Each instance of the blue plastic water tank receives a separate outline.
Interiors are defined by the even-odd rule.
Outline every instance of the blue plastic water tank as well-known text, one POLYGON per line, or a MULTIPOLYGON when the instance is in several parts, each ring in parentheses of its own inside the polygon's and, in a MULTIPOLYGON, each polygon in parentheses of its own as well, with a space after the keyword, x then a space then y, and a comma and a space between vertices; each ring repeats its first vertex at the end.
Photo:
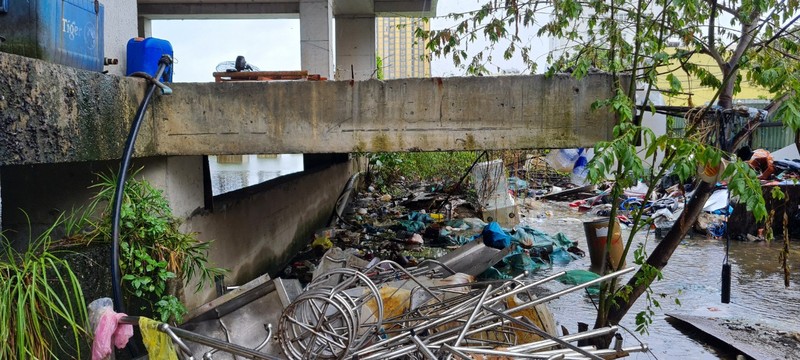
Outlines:
MULTIPOLYGON (((171 44, 166 40, 151 37, 149 38, 134 38, 130 40, 127 45, 127 64, 126 75, 130 75, 136 72, 145 72, 154 77, 157 71, 159 61, 162 55, 168 55, 173 58, 173 50, 171 44)), ((169 66, 160 79, 163 82, 172 82, 172 66, 169 66)))
POLYGON ((31 57, 88 70, 102 71, 104 64, 103 22, 104 8, 97 0, 0 0, 4 11, 0 11, 0 36, 6 37, 6 41, 0 44, 0 51, 31 57))

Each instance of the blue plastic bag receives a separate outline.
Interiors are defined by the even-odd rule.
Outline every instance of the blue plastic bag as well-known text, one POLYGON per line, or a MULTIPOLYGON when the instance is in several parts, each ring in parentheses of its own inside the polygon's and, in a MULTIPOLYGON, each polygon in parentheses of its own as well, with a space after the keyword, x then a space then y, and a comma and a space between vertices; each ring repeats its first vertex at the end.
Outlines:
POLYGON ((511 240, 511 236, 502 230, 501 226, 496 222, 491 222, 485 226, 481 234, 485 245, 494 248, 499 249, 503 249, 510 246, 511 240))

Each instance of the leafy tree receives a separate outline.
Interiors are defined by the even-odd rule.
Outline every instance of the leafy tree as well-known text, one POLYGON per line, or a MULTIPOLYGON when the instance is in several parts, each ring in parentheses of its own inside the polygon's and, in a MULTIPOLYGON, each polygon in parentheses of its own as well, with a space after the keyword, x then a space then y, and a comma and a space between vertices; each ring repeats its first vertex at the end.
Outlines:
MULTIPOLYGON (((798 0, 557 0, 549 1, 495 0, 486 2, 477 10, 446 15, 455 22, 452 27, 427 31, 419 28, 414 31, 431 51, 431 56, 448 57, 468 73, 477 75, 487 73, 494 48, 503 47, 503 59, 520 58, 531 72, 536 72, 535 50, 519 32, 534 29, 538 36, 560 39, 566 45, 549 53, 547 75, 565 71, 580 79, 595 68, 614 74, 617 91, 612 99, 599 99, 596 105, 616 111, 618 123, 614 130, 615 140, 596 144, 596 156, 590 164, 590 179, 599 181, 609 177, 616 181, 611 194, 619 195, 640 178, 653 185, 670 169, 683 180, 693 177, 699 166, 717 167, 722 158, 732 158, 731 153, 764 119, 764 115, 752 116, 742 128, 732 128, 726 120, 740 112, 732 102, 745 80, 772 93, 772 102, 766 109, 768 114, 794 130, 800 150, 800 57, 797 53, 800 30, 797 19, 798 0), (649 102, 634 103, 637 85, 646 89, 646 100, 652 90, 674 95, 684 90, 677 74, 687 73, 718 92, 711 102, 719 107, 703 106, 686 111, 687 131, 683 137, 659 136, 639 125, 643 112, 655 110, 649 102), (718 71, 699 66, 696 60, 702 56, 712 57, 718 71), (479 39, 489 45, 471 54, 466 49, 479 39), (650 166, 639 158, 654 159, 660 153, 665 157, 659 166, 650 166), (668 39, 679 39, 679 49, 674 51, 668 47, 668 39), (669 87, 658 88, 659 77, 666 77, 669 87)), ((713 188, 713 184, 698 182, 695 193, 674 226, 647 257, 643 248, 635 250, 639 270, 628 283, 618 289, 614 282, 602 290, 596 328, 618 323, 643 293, 651 301, 649 285, 661 276, 661 270, 699 215, 713 188)), ((729 183, 729 189, 760 221, 767 216, 760 184, 754 171, 745 163, 734 161, 722 175, 729 183)), ((623 254, 630 252, 634 233, 649 223, 642 221, 642 212, 634 212, 634 227, 623 254)), ((637 315, 637 322, 646 326, 652 311, 637 315)), ((606 271, 617 270, 607 261, 606 271)))

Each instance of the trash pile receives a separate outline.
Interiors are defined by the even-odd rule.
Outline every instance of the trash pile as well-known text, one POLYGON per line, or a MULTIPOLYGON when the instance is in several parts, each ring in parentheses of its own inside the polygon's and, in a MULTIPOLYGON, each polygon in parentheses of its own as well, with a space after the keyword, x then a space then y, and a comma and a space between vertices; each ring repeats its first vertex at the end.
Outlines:
POLYGON ((474 276, 458 272, 447 264, 478 268, 472 272, 485 271, 498 250, 485 246, 471 252, 471 258, 453 262, 446 259, 427 260, 414 267, 406 267, 389 260, 367 262, 335 247, 326 252, 310 283, 301 290, 296 280, 258 278, 196 309, 187 323, 178 328, 147 319, 108 312, 120 324, 132 324, 159 336, 161 345, 147 351, 151 354, 165 352, 185 359, 200 358, 195 354, 202 354, 202 359, 230 358, 227 354, 255 359, 437 359, 441 358, 480 359, 550 358, 589 359, 618 358, 649 350, 643 343, 625 347, 617 326, 612 326, 558 335, 554 319, 547 306, 549 302, 571 292, 594 288, 603 282, 633 272, 635 268, 627 268, 601 277, 597 275, 587 279, 581 272, 563 271, 533 280, 525 272, 510 279, 476 281, 474 276), (542 287, 553 280, 575 285, 561 290, 543 293, 542 287), (598 338, 613 339, 613 346, 599 349, 589 342, 598 338))
MULTIPOLYGON (((617 337, 615 346, 605 349, 571 343, 601 336, 613 336, 618 328, 614 326, 560 336, 556 336, 555 323, 544 304, 567 293, 580 290, 634 270, 629 268, 553 293, 538 297, 531 291, 544 283, 566 276, 563 271, 535 281, 527 279, 525 273, 508 280, 475 281, 474 277, 451 268, 448 264, 464 266, 462 261, 450 263, 447 259, 429 260, 409 268, 388 260, 367 262, 333 247, 325 256, 312 281, 300 295, 285 308, 279 320, 278 337, 283 354, 290 359, 376 359, 413 358, 437 359, 445 356, 463 359, 560 358, 582 358, 593 359, 626 356, 630 353, 648 351, 644 344, 623 348, 621 337, 617 337)), ((489 266, 490 262, 473 261, 470 265, 481 271, 489 266)), ((484 251, 476 259, 491 258, 494 253, 484 251)))
MULTIPOLYGON (((648 184, 640 182, 635 186, 625 190, 619 201, 617 212, 617 219, 623 228, 631 226, 630 214, 633 209, 644 209, 643 218, 652 220, 652 225, 656 238, 662 238, 671 228, 682 212, 686 201, 693 195, 693 184, 689 182, 680 183, 678 176, 668 173, 659 182, 649 199, 644 198, 648 189, 648 184)), ((800 178, 800 158, 793 144, 777 152, 779 160, 769 152, 763 149, 751 150, 747 145, 737 150, 737 157, 747 162, 758 174, 762 187, 783 186, 795 186, 800 178)), ((699 169, 697 177, 715 185, 715 190, 704 205, 703 212, 693 226, 695 233, 704 235, 714 239, 720 239, 727 231, 728 219, 733 214, 735 199, 732 200, 725 182, 718 182, 726 164, 724 160, 717 169, 699 169)), ((597 193, 582 197, 574 192, 561 192, 572 200, 569 205, 580 212, 606 217, 611 214, 613 200, 608 189, 611 185, 606 185, 606 190, 601 186, 597 193)), ((571 180, 576 184, 582 184, 581 180, 586 178, 575 175, 581 174, 585 166, 582 157, 587 156, 591 159, 591 152, 584 152, 579 149, 563 149, 552 152, 547 158, 548 162, 558 169, 565 170, 573 167, 571 180)), ((758 234, 732 234, 736 238, 752 241, 764 240, 762 228, 758 234)), ((795 211, 788 216, 794 224, 790 224, 790 228, 800 227, 800 215, 800 211, 795 211)), ((545 194, 540 197, 547 198, 553 196, 545 194)))
POLYGON ((467 269, 457 270, 482 279, 509 279, 526 271, 532 273, 541 268, 550 268, 553 264, 562 265, 586 255, 575 243, 562 233, 553 235, 545 233, 529 225, 521 224, 517 196, 524 196, 533 191, 528 182, 514 176, 507 178, 502 160, 477 163, 472 170, 472 179, 476 191, 457 194, 448 191, 440 184, 418 184, 405 188, 405 193, 396 197, 380 193, 370 186, 358 195, 347 209, 335 214, 329 227, 317 231, 309 247, 298 255, 280 275, 284 278, 299 279, 304 285, 311 282, 313 273, 319 266, 325 252, 333 248, 339 248, 347 254, 366 261, 390 260, 404 267, 414 267, 428 259, 462 257, 474 250, 486 247, 497 250, 498 255, 484 271, 478 272, 467 269))
MULTIPOLYGON (((649 351, 645 344, 625 347, 616 326, 570 333, 559 331, 546 304, 570 292, 583 291, 596 296, 601 283, 633 271, 631 267, 603 276, 584 269, 536 274, 539 270, 565 264, 585 255, 576 243, 561 233, 550 235, 521 220, 518 201, 542 191, 547 194, 569 192, 569 179, 514 172, 509 178, 502 160, 475 164, 471 171, 474 190, 464 193, 448 192, 441 184, 421 184, 405 187, 404 193, 393 196, 368 187, 350 202, 348 196, 356 192, 353 178, 341 196, 328 227, 317 231, 313 241, 275 279, 265 274, 191 311, 180 329, 161 324, 156 327, 172 339, 180 355, 203 354, 203 359, 213 359, 219 351, 249 358, 278 359, 429 359, 448 358, 471 359, 557 358, 593 359, 625 357, 634 352, 649 351), (590 344, 591 339, 615 339, 612 347, 601 350, 590 344), (568 286, 549 287, 553 280, 568 286)), ((126 317, 120 321, 136 322, 126 317)))

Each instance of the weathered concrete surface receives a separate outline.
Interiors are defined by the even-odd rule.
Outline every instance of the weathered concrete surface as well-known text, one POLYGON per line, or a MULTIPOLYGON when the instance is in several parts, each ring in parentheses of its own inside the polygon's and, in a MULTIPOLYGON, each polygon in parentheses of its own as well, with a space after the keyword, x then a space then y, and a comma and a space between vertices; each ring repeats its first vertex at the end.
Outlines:
MULTIPOLYGON (((595 73, 578 82, 568 76, 521 76, 351 81, 244 83, 193 83, 173 84, 174 96, 157 96, 138 140, 136 156, 277 153, 340 153, 357 152, 553 148, 587 146, 611 137, 614 118, 606 109, 592 111, 591 103, 612 96, 612 76, 595 73)), ((0 134, 0 165, 85 161, 117 158, 144 88, 143 80, 123 78, 72 69, 35 60, 0 53, 0 119, 6 131, 0 134)))
MULTIPOLYGON (((72 68, 0 52, 0 136, 0 165, 69 162, 110 159, 119 157, 135 111, 144 94, 145 80, 111 76, 72 68)), ((153 152, 152 121, 147 121, 138 141, 140 153, 153 152)))
MULTIPOLYGON (((210 261, 216 265, 230 269, 225 280, 228 285, 241 285, 265 273, 276 274, 313 239, 313 233, 327 225, 338 197, 354 170, 353 162, 344 162, 275 179, 268 189, 247 194, 228 194, 215 197, 213 212, 199 211, 187 218, 184 225, 187 231, 198 232, 202 240, 214 240, 210 252, 210 261)), ((214 289, 205 289, 199 293, 187 295, 186 304, 190 309, 214 298, 214 289)))
POLYGON ((158 150, 172 154, 224 154, 389 151, 553 148, 587 146, 610 138, 615 118, 606 110, 591 111, 591 103, 612 96, 612 79, 610 75, 592 75, 579 82, 565 75, 547 79, 543 76, 526 76, 376 80, 353 82, 348 81, 198 84, 175 84, 173 97, 160 97, 156 103, 158 150))

